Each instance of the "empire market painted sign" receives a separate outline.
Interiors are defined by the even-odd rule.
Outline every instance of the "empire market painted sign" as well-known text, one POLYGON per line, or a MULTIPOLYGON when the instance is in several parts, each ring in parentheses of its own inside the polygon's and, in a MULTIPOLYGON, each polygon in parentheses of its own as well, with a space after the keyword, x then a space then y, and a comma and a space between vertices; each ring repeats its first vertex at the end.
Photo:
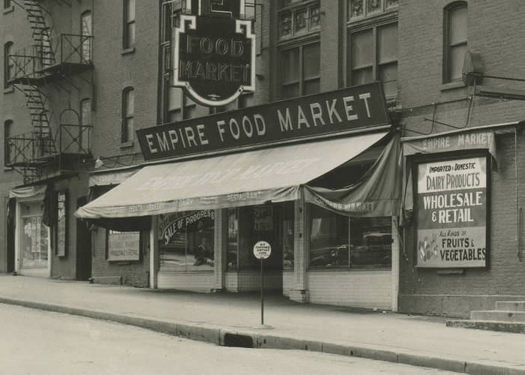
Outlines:
POLYGON ((417 266, 429 268, 463 268, 486 267, 487 250, 487 157, 474 157, 468 158, 418 164, 417 229, 417 248, 418 256, 417 266))
POLYGON ((174 64, 173 85, 185 88, 186 92, 196 101, 207 106, 223 106, 233 101, 243 92, 253 92, 255 88, 255 60, 256 50, 255 35, 252 31, 252 21, 239 19, 245 6, 244 0, 216 1, 199 1, 196 5, 198 9, 192 15, 182 14, 179 19, 179 27, 175 28, 173 46, 174 54, 173 58, 174 64))
POLYGON ((137 134, 145 160, 154 160, 206 153, 214 153, 230 149, 251 146, 290 142, 343 133, 367 131, 373 128, 388 126, 389 120, 381 84, 373 83, 340 90, 247 108, 155 127, 137 130, 137 134))

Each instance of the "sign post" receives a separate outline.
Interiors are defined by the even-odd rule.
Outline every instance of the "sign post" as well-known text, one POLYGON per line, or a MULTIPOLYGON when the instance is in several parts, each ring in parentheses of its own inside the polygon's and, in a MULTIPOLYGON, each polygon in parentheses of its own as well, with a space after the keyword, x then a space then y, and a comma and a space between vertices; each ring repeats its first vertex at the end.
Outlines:
POLYGON ((264 325, 264 260, 268 258, 271 254, 271 246, 268 242, 264 241, 260 241, 255 244, 253 248, 253 252, 255 257, 260 260, 260 290, 261 312, 261 325, 264 325))

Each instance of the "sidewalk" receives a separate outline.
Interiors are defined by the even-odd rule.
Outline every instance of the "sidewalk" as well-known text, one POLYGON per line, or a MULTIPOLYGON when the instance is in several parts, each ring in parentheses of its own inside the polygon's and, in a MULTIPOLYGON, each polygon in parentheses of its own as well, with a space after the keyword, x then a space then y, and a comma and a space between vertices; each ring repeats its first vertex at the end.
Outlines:
POLYGON ((445 327, 444 319, 389 313, 356 311, 339 307, 296 304, 281 296, 268 296, 265 300, 265 323, 271 327, 260 327, 260 306, 258 295, 232 294, 198 294, 174 291, 160 291, 114 286, 91 285, 86 282, 64 281, 18 276, 1 275, 0 280, 0 303, 8 303, 116 321, 223 345, 225 340, 253 341, 254 346, 290 349, 306 349, 430 367, 445 370, 475 374, 525 374, 525 335, 500 332, 484 331, 445 327))

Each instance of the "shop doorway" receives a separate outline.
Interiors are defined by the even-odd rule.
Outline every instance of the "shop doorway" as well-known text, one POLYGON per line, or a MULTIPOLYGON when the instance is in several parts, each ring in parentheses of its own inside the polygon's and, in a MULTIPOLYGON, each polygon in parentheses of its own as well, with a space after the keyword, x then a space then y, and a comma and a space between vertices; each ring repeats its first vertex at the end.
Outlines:
MULTIPOLYGON (((79 280, 86 281, 91 277, 92 269, 91 234, 85 222, 78 219, 76 221, 76 228, 77 238, 76 242, 77 256, 77 262, 76 266, 77 272, 76 278, 79 280)), ((87 204, 87 197, 82 197, 77 200, 77 208, 87 204)))
POLYGON ((41 200, 37 202, 22 202, 18 205, 19 213, 18 228, 17 232, 18 240, 18 245, 16 248, 18 263, 17 272, 22 275, 41 277, 50 277, 50 256, 51 252, 50 239, 50 228, 43 223, 42 213, 43 211, 43 204, 41 200))

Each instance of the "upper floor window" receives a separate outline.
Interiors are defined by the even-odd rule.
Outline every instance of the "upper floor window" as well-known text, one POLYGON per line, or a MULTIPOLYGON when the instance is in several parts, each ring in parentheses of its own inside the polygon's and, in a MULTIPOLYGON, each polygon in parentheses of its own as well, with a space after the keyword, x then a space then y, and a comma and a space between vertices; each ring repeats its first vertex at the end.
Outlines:
POLYGON ((14 70, 15 66, 13 61, 10 57, 11 54, 12 56, 13 50, 13 42, 8 42, 4 44, 4 88, 10 87, 9 86, 9 82, 14 76, 14 70))
POLYGON ((350 28, 348 31, 348 63, 347 67, 348 85, 354 85, 362 84, 374 81, 382 81, 385 94, 386 97, 395 97, 397 93, 398 29, 397 22, 390 21, 389 23, 371 24, 358 29, 350 28))
POLYGON ((12 155, 12 146, 9 140, 11 136, 11 134, 13 122, 12 120, 8 120, 4 122, 4 165, 7 166, 11 163, 12 155))
POLYGON ((135 0, 123 0, 123 48, 128 49, 134 47, 135 43, 135 0))
POLYGON ((279 25, 279 38, 281 39, 299 36, 314 31, 319 31, 320 27, 320 5, 319 1, 295 0, 285 0, 281 2, 281 8, 279 11, 278 19, 279 25))
POLYGON ((467 50, 467 3, 462 1, 460 2, 455 2, 446 7, 444 11, 444 41, 443 82, 446 83, 461 80, 464 57, 467 50))
POLYGON ((281 64, 280 69, 281 74, 280 85, 280 98, 288 98, 303 95, 314 94, 320 92, 320 43, 318 41, 282 49, 280 52, 280 60, 281 64))
POLYGON ((352 21, 368 17, 372 17, 396 8, 398 7, 398 0, 347 0, 348 18, 351 22, 352 21))
POLYGON ((12 1, 10 0, 4 0, 4 9, 9 9, 12 5, 12 1))
POLYGON ((81 16, 81 38, 82 48, 81 63, 83 63, 91 61, 91 50, 92 22, 92 15, 90 11, 84 11, 81 16))
POLYGON ((131 142, 134 137, 134 89, 131 87, 127 87, 129 88, 124 89, 122 96, 122 119, 121 138, 121 142, 124 143, 131 142))
POLYGON ((87 98, 80 101, 80 123, 81 127, 79 130, 79 147, 84 151, 89 151, 89 140, 90 132, 89 128, 92 124, 92 106, 91 99, 87 98))

